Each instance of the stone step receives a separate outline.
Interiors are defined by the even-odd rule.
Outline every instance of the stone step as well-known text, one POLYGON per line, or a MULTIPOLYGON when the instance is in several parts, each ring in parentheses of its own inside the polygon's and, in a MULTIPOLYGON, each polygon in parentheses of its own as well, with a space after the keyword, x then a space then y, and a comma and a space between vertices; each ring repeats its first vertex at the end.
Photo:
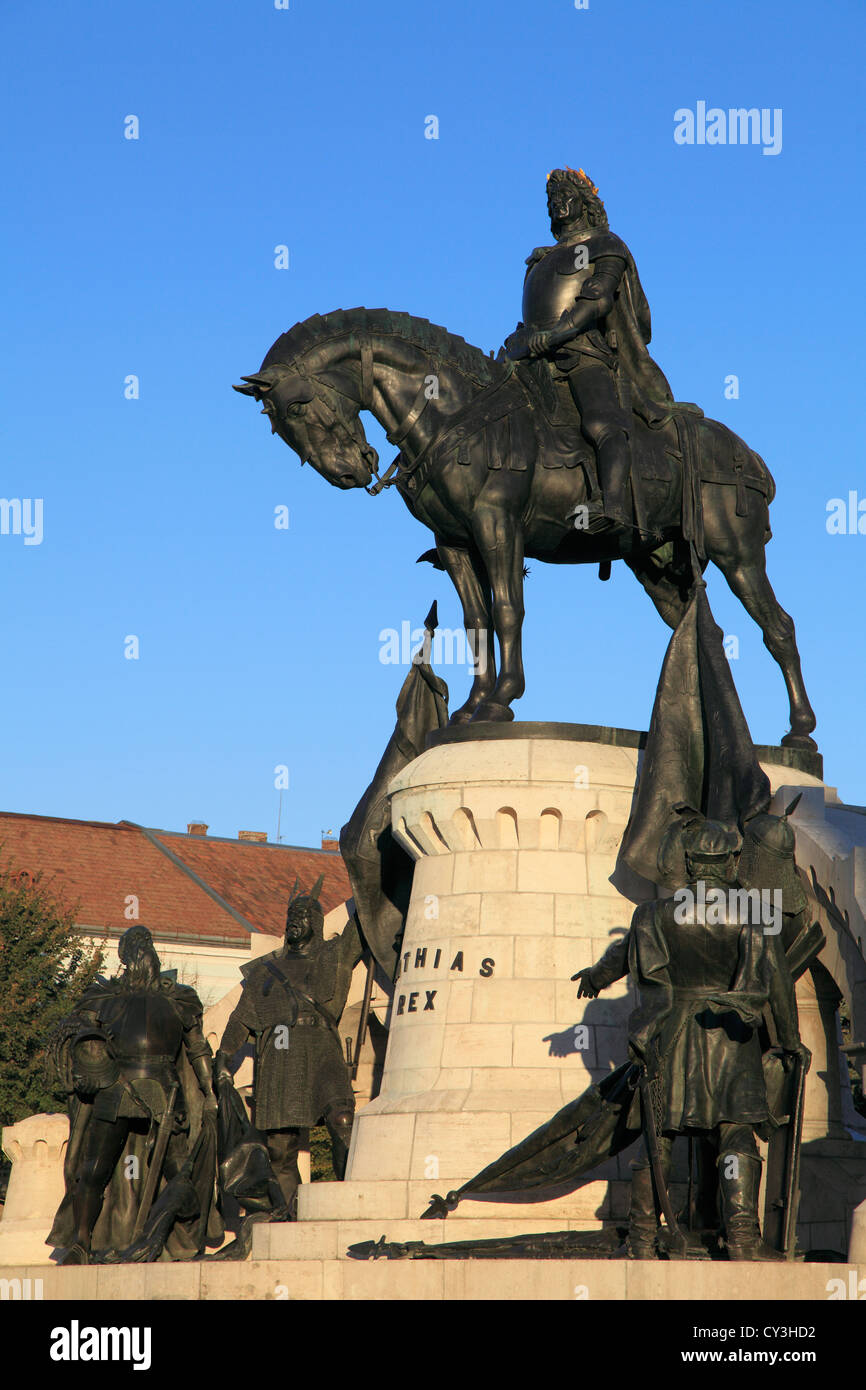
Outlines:
POLYGON ((596 1301, 679 1300, 719 1301, 764 1300, 781 1307, 796 1301, 826 1302, 831 1293, 842 1299, 851 1288, 866 1290, 866 1264, 854 1265, 789 1263, 768 1265, 757 1263, 591 1260, 301 1260, 278 1259, 212 1263, 192 1262, 78 1267, 0 1266, 0 1283, 4 1298, 15 1298, 29 1277, 28 1296, 69 1304, 97 1300, 174 1300, 423 1301, 518 1300, 596 1301))
POLYGON ((300 1221, 292 1223, 259 1224, 254 1227, 251 1259, 256 1260, 314 1260, 348 1259, 348 1247, 364 1241, 378 1242, 383 1236, 389 1242, 423 1241, 427 1245, 437 1245, 458 1241, 527 1235, 560 1230, 601 1230, 605 1224, 600 1220, 524 1219, 517 1219, 410 1220, 300 1221))
MULTIPOLYGON (((424 1181, 317 1182, 299 1188, 299 1221, 418 1220, 426 1209, 434 1191, 444 1195, 451 1186, 450 1182, 432 1179, 424 1181)), ((628 1213, 630 1175, 627 1169, 619 1176, 616 1166, 611 1164, 612 1177, 590 1182, 565 1196, 541 1202, 494 1200, 465 1200, 448 1219, 449 1226, 468 1221, 500 1219, 526 1221, 542 1221, 545 1229, 555 1229, 564 1221, 619 1219, 628 1213)), ((683 1185, 674 1182, 672 1186, 676 1201, 686 1192, 683 1185)))

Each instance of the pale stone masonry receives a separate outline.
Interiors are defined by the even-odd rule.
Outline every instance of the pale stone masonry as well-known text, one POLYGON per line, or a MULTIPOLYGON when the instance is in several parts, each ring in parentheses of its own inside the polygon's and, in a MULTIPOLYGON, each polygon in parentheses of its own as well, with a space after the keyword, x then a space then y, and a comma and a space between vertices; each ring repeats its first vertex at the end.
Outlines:
MULTIPOLYGON (((381 1093, 357 1118, 347 1178, 351 1184, 401 1179, 441 1191, 457 1186, 625 1058, 625 1022, 631 1007, 625 980, 596 1001, 577 1001, 570 975, 597 959, 616 934, 626 932, 634 906, 609 882, 629 813, 637 774, 638 750, 566 739, 514 738, 437 746, 420 755, 390 786, 395 835, 418 862, 392 1009, 389 1042, 381 1093)), ((627 1175, 615 1169, 556 1206, 589 1228, 623 1210, 627 1175)), ((494 1215, 493 1205, 472 1203, 458 1213, 468 1219, 494 1215)))

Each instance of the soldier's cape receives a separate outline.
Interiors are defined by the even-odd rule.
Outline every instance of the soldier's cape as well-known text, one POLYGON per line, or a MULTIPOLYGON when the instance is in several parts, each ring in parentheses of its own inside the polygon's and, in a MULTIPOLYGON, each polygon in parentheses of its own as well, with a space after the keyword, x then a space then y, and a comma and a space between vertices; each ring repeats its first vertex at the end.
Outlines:
POLYGON ((760 766, 724 651, 722 632, 712 617, 703 581, 698 582, 688 607, 671 638, 661 671, 635 800, 618 859, 646 879, 659 883, 658 848, 665 831, 676 819, 678 805, 735 828, 770 806, 771 792, 769 780, 760 766))
MULTIPOLYGON (((404 928, 409 903, 414 863, 392 834, 387 788, 395 776, 425 749, 427 734, 448 723, 448 687, 434 672, 428 661, 423 659, 411 666, 396 702, 397 723, 372 779, 340 835, 340 847, 353 891, 356 915, 366 944, 388 980, 393 979, 398 959, 398 944, 404 928)), ((431 637, 436 625, 436 604, 424 623, 431 637)))
MULTIPOLYGON (((130 1246, 148 1166, 148 1134, 131 1132, 123 1151, 115 1165, 92 1236, 93 1251, 115 1251, 115 1259, 156 1259, 162 1247, 173 1261, 196 1259, 206 1245, 219 1245, 225 1230, 216 1206, 217 1133, 204 1110, 202 1093, 182 1045, 177 1064, 183 1102, 189 1121, 189 1151, 180 1177, 172 1183, 178 1199, 173 1203, 172 1185, 162 1175, 152 1213, 155 1243, 149 1220, 144 1238, 132 1252, 130 1246), (173 1205, 175 1215, 160 1219, 160 1212, 173 1205)), ((64 1162, 65 1192, 46 1243, 56 1248, 72 1247, 76 1238, 72 1207, 72 1193, 79 1171, 93 1108, 92 1103, 81 1099, 71 1088, 70 1035, 60 1046, 57 1061, 61 1079, 67 1090, 70 1131, 64 1162)), ((111 993, 124 991, 120 981, 100 979, 91 986, 80 1002, 76 1015, 83 1021, 98 1014, 100 1003, 111 993)), ((162 988, 168 991, 179 1013, 191 1023, 203 1010, 195 990, 163 977, 162 988)))

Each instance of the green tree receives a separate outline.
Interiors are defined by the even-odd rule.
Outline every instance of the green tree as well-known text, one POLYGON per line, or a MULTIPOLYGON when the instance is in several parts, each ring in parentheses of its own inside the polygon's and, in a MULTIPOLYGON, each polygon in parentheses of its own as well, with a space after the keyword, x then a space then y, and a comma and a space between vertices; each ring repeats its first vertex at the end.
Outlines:
POLYGON ((41 875, 18 870, 11 861, 0 860, 0 1125, 8 1125, 35 1113, 53 1112, 64 1107, 65 1097, 56 1087, 45 1057, 47 1040, 61 1019, 74 1012, 79 999, 100 970, 104 953, 102 947, 83 941, 75 926, 76 909, 63 906, 52 896, 41 875))

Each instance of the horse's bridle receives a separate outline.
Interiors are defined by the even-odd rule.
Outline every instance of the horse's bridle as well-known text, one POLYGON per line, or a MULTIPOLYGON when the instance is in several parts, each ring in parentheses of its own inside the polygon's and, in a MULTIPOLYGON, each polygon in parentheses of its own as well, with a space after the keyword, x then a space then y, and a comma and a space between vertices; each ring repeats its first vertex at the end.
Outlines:
MULTIPOLYGON (((326 387, 350 402, 360 410, 370 409, 374 387, 373 368, 374 364, 372 340, 370 334, 359 334, 361 376, 360 387, 360 398, 356 398, 345 391, 329 382, 326 387)), ((404 421, 396 432, 386 432, 386 437, 391 445, 399 449, 411 431, 418 422, 432 397, 427 392, 427 378, 420 387, 404 421)), ((399 468, 400 454, 398 454, 381 478, 375 470, 371 469, 376 482, 364 488, 370 496, 376 496, 385 489, 394 485, 396 481, 395 475, 399 468)), ((438 359, 433 359, 430 374, 438 377, 441 365, 438 359)), ((297 364, 292 364, 292 370, 303 377, 308 375, 297 364)))

